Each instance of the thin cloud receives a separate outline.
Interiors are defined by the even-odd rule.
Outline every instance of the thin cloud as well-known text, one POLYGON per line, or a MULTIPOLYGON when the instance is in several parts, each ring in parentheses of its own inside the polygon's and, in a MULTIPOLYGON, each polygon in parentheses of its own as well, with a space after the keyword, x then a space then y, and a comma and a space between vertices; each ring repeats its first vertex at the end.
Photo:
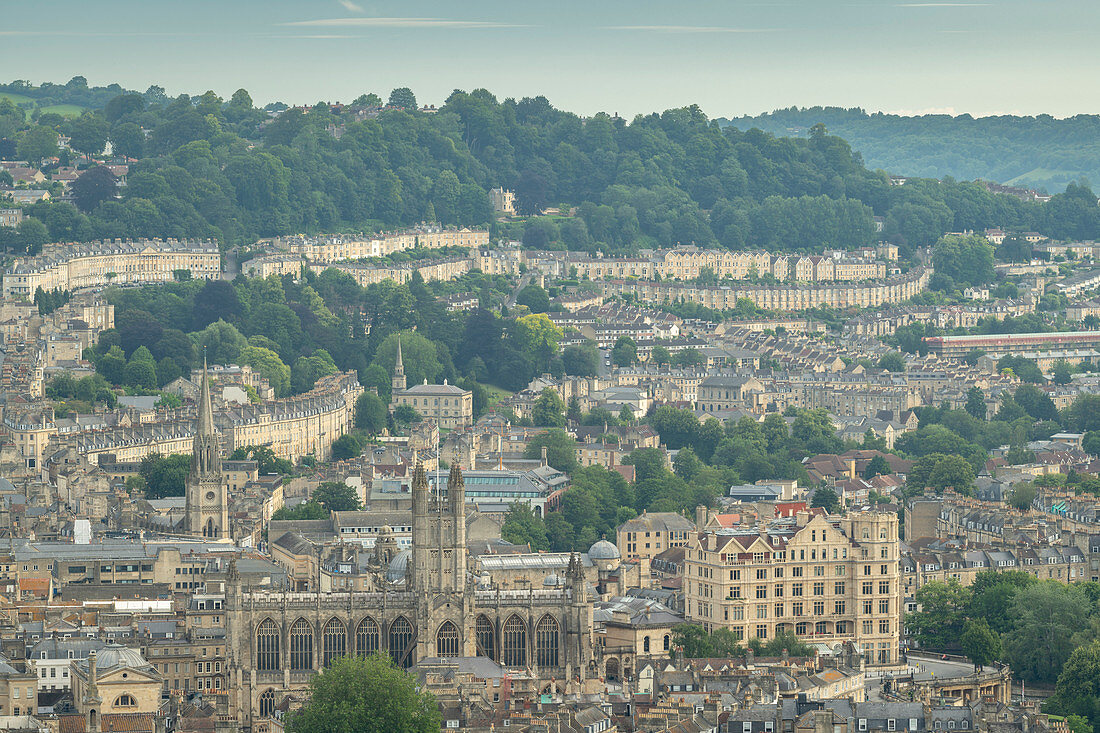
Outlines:
POLYGON ((941 8, 964 7, 988 7, 993 3, 971 2, 917 2, 915 3, 899 3, 896 7, 917 8, 941 8))
POLYGON ((362 7, 351 0, 337 0, 340 5, 350 12, 360 13, 361 14, 365 12, 362 7))
POLYGON ((493 21, 459 20, 421 17, 362 17, 358 18, 343 18, 321 19, 291 22, 280 24, 285 26, 306 27, 373 28, 412 28, 495 29, 529 27, 522 25, 501 23, 493 21))
POLYGON ((663 25, 624 25, 622 26, 608 26, 606 30, 655 32, 670 33, 764 33, 773 32, 777 29, 759 29, 716 26, 663 25))

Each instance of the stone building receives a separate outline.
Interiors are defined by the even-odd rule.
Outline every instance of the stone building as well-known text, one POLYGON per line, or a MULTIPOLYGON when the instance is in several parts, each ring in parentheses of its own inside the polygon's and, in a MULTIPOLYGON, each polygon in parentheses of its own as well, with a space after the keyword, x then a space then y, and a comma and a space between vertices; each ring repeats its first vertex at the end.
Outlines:
POLYGON ((392 384, 391 412, 401 405, 409 405, 423 417, 433 421, 442 429, 465 429, 473 424, 472 392, 446 383, 446 379, 442 385, 425 384, 408 387, 403 365, 401 345, 398 338, 397 352, 392 384))
POLYGON ((801 511, 791 520, 777 520, 763 530, 740 529, 700 532, 691 539, 684 562, 684 588, 687 619, 710 629, 727 628, 740 638, 770 639, 783 630, 808 641, 829 643, 854 642, 862 647, 868 664, 891 665, 898 661, 901 611, 898 524, 896 515, 872 511, 852 513, 840 519, 801 511))
POLYGON ((383 652, 404 668, 428 658, 487 657, 512 670, 529 670, 548 688, 553 680, 583 680, 593 675, 592 608, 580 562, 572 558, 564 578, 538 589, 506 590, 476 580, 467 570, 464 482, 460 468, 453 466, 445 489, 431 490, 422 464, 416 466, 413 482, 413 541, 411 549, 399 551, 396 543, 378 542, 375 546, 374 566, 381 592, 274 592, 248 588, 231 566, 226 598, 227 652, 230 676, 227 686, 236 696, 232 706, 246 729, 271 714, 286 696, 304 691, 312 677, 339 655, 383 652))

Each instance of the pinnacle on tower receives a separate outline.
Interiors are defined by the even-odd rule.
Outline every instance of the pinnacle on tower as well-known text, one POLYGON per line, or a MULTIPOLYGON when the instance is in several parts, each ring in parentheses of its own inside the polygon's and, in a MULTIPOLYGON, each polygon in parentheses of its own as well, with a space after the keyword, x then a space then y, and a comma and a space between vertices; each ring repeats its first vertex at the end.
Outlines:
POLYGON ((412 482, 412 490, 414 493, 419 490, 428 491, 428 482, 425 469, 418 455, 415 467, 412 482))
POLYGON ((203 373, 202 376, 197 429, 197 433, 202 436, 209 436, 215 434, 209 378, 208 366, 205 354, 204 355, 203 373))

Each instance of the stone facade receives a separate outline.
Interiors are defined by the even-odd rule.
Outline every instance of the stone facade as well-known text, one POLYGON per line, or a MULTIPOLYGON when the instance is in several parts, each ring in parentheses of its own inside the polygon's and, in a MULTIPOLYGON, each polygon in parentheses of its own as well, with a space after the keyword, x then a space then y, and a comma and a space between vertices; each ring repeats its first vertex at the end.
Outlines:
POLYGON ((479 587, 466 571, 464 484, 460 470, 453 466, 445 493, 430 491, 423 465, 418 465, 413 478, 413 549, 396 553, 396 545, 380 541, 375 549, 383 590, 376 592, 276 593, 243 588, 234 566, 230 571, 226 608, 230 678, 228 685, 239 720, 246 727, 271 712, 287 693, 305 691, 311 678, 338 655, 357 653, 386 652, 403 668, 424 659, 486 656, 511 669, 530 669, 549 686, 551 679, 585 679, 593 672, 592 610, 579 561, 572 559, 562 584, 538 590, 509 591, 479 587))
POLYGON ((47 291, 101 288, 111 284, 130 284, 174 281, 176 271, 186 271, 196 278, 213 279, 221 276, 220 251, 215 241, 144 240, 135 242, 109 241, 52 246, 39 256, 21 259, 7 270, 3 277, 3 293, 5 297, 16 296, 32 297, 38 288, 47 291))

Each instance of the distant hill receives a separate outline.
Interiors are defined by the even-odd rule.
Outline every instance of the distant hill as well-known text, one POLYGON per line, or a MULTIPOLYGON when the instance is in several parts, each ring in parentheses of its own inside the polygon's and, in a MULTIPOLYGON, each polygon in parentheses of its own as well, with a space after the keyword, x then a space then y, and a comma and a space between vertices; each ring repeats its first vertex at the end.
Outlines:
POLYGON ((806 137, 811 126, 822 122, 831 134, 847 139, 868 167, 902 175, 941 178, 948 175, 960 180, 982 179, 1054 192, 1062 191, 1069 182, 1084 178, 1100 184, 1100 115, 1080 115, 1070 118, 1007 116, 982 117, 939 115, 903 116, 832 107, 791 108, 751 117, 717 120, 720 125, 732 125, 744 131, 755 127, 775 135, 806 137))

